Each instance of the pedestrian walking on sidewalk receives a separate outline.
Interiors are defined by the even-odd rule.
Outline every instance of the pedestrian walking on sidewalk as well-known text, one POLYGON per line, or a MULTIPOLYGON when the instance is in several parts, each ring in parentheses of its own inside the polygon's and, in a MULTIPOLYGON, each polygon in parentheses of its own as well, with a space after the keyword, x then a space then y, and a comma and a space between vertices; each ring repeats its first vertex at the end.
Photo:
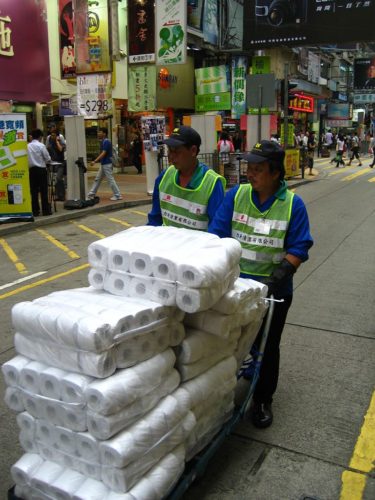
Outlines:
POLYGON ((340 168, 339 167, 341 163, 345 167, 345 163, 343 159, 343 155, 345 146, 345 140, 344 136, 340 135, 339 135, 337 139, 336 148, 336 157, 334 160, 336 163, 336 168, 340 168))
POLYGON ((131 144, 131 148, 133 164, 136 168, 137 170, 137 174, 140 175, 142 174, 142 141, 139 132, 137 132, 134 139, 131 144))
POLYGON ((114 201, 123 199, 119 189, 119 188, 113 176, 112 153, 112 144, 108 137, 108 128, 101 127, 98 131, 98 138, 100 141, 100 153, 97 158, 90 163, 93 165, 98 162, 101 164, 93 185, 92 186, 88 194, 88 198, 94 198, 104 177, 106 177, 109 184, 113 192, 113 196, 109 199, 114 201))
MULTIPOLYGON (((300 264, 308 259, 308 250, 313 245, 306 208, 301 198, 289 190, 285 181, 284 150, 274 142, 264 140, 255 145, 249 154, 244 156, 248 163, 248 176, 249 184, 241 184, 228 191, 222 204, 216 213, 208 231, 222 237, 232 237, 238 240, 242 248, 242 257, 240 263, 241 277, 253 279, 267 284, 269 296, 273 295, 275 299, 283 299, 283 302, 276 302, 260 371, 260 376, 255 389, 251 418, 255 427, 264 428, 270 426, 273 420, 272 405, 273 396, 276 390, 279 376, 280 342, 287 315, 293 296, 293 276, 300 264)), ((255 348, 259 348, 264 326, 264 322, 254 344, 255 348)))
POLYGON ((51 162, 51 158, 46 147, 42 142, 43 132, 39 129, 32 130, 32 141, 28 143, 27 147, 28 157, 29 173, 32 208, 33 216, 40 216, 39 193, 41 198, 42 212, 43 216, 51 215, 51 207, 48 200, 48 178, 47 165, 51 162))
POLYGON ((358 136, 356 132, 354 135, 352 133, 351 138, 351 154, 350 159, 348 165, 350 166, 354 158, 358 159, 359 165, 357 166, 362 166, 362 164, 359 156, 360 142, 360 141, 358 136))
POLYGON ((369 147, 369 152, 373 155, 373 159, 371 164, 369 165, 372 169, 374 167, 375 163, 375 138, 373 134, 371 134, 371 137, 369 147))
POLYGON ((313 130, 308 136, 307 147, 308 153, 307 151, 308 159, 309 175, 313 175, 312 170, 313 170, 314 160, 314 154, 316 146, 316 142, 315 133, 313 130))
POLYGON ((164 141, 168 148, 168 157, 170 166, 157 177, 154 186, 152 208, 148 215, 148 224, 154 226, 167 225, 192 229, 206 231, 224 197, 225 189, 225 179, 197 159, 202 139, 196 130, 188 126, 181 126, 174 129, 169 138, 164 141))

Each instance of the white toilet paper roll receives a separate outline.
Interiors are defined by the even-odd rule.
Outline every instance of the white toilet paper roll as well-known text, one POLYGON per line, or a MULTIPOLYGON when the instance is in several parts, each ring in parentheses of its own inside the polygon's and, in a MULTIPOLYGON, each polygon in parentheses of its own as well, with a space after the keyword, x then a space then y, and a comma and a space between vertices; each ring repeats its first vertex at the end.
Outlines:
MULTIPOLYGON (((141 334, 132 338, 126 339, 120 344, 115 347, 116 363, 117 368, 127 368, 133 366, 138 363, 148 359, 160 352, 157 348, 155 339, 151 333, 144 334, 141 334)), ((165 350, 168 346, 167 344, 163 350, 165 350)))
POLYGON ((17 412, 21 412, 25 409, 24 404, 24 403, 21 391, 16 387, 7 387, 5 391, 5 393, 4 400, 7 406, 12 410, 17 412))
POLYGON ((129 296, 130 292, 130 287, 132 280, 132 276, 122 273, 112 271, 108 272, 104 282, 104 289, 108 292, 115 295, 122 296, 129 296))
POLYGON ((161 303, 168 306, 172 306, 176 304, 176 296, 177 290, 176 283, 162 280, 154 280, 152 287, 152 299, 161 303))
POLYGON ((91 286, 99 290, 104 288, 104 284, 108 273, 103 269, 93 268, 89 270, 88 277, 88 281, 90 285, 91 286))
POLYGON ((89 478, 84 481, 84 482, 73 495, 72 500, 101 500, 105 499, 108 494, 109 490, 107 486, 105 486, 102 482, 89 478))
POLYGON ((35 435, 36 429, 36 420, 32 415, 25 411, 23 412, 18 414, 16 418, 18 426, 21 432, 24 432, 28 434, 32 437, 36 436, 35 435))
POLYGON ((152 271, 154 276, 159 279, 173 282, 177 280, 177 271, 176 262, 173 261, 173 259, 169 259, 165 257, 153 256, 152 259, 152 271))
POLYGON ((71 403, 84 403, 84 391, 91 382, 95 380, 93 377, 86 376, 81 374, 71 373, 67 373, 61 380, 61 394, 62 400, 71 403))
POLYGON ((55 480, 54 480, 51 486, 51 491, 55 500, 70 500, 74 494, 84 482, 87 479, 84 475, 78 472, 71 469, 67 469, 55 480))
POLYGON ((99 447, 97 439, 88 432, 75 432, 76 442, 77 456, 89 462, 94 463, 99 463, 99 447))
POLYGON ((178 345, 182 342, 185 337, 185 328, 183 324, 179 322, 172 322, 168 327, 170 331, 170 346, 174 347, 178 345))
POLYGON ((38 453, 39 451, 37 444, 31 435, 24 431, 19 432, 19 442, 21 447, 25 452, 34 453, 38 453))
POLYGON ((151 278, 147 277, 142 278, 138 277, 133 277, 129 287, 129 295, 136 298, 140 297, 146 299, 153 300, 153 295, 152 291, 153 281, 151 278))
POLYGON ((130 253, 126 249, 116 248, 110 250, 108 256, 108 269, 111 271, 124 273, 129 271, 130 265, 130 253))
MULTIPOLYGON (((41 401, 43 407, 42 414, 42 418, 51 423, 57 425, 63 426, 64 422, 62 416, 62 406, 54 400, 45 399, 41 401)), ((35 404, 39 405, 39 401, 37 399, 35 404)))
POLYGON ((21 369, 25 367, 31 360, 23 356, 19 355, 13 358, 2 365, 2 372, 4 377, 5 383, 9 386, 15 386, 19 384, 19 377, 21 369))
POLYGON ((66 454, 74 456, 76 453, 76 433, 75 433, 69 429, 59 426, 55 426, 54 432, 55 436, 55 444, 58 449, 66 453, 66 454))
POLYGON ((29 481, 32 476, 35 472, 45 461, 37 454, 31 453, 25 453, 11 468, 11 475, 15 483, 19 485, 26 485, 29 481))
POLYGON ((130 262, 129 269, 132 274, 137 275, 141 275, 150 276, 152 273, 152 264, 150 255, 147 252, 133 251, 130 256, 130 262))
POLYGON ((31 487, 38 489, 47 494, 51 493, 50 492, 49 486, 64 472, 64 468, 60 465, 53 462, 48 461, 44 461, 33 474, 31 478, 30 483, 31 487))
POLYGON ((60 419, 63 426, 73 431, 82 432, 87 430, 86 413, 86 408, 79 408, 76 406, 69 407, 66 405, 63 406, 60 406, 59 413, 60 419))
MULTIPOLYGON (((35 434, 37 443, 45 448, 51 449, 56 448, 57 450, 58 441, 58 437, 56 431, 56 426, 44 420, 40 419, 36 419, 36 429, 35 434)), ((44 458, 50 459, 49 455, 44 458)))
POLYGON ((61 381, 64 376, 67 375, 67 372, 58 368, 51 367, 43 371, 40 375, 40 391, 43 396, 53 399, 59 400, 61 397, 61 381))
POLYGON ((43 363, 36 361, 32 361, 21 369, 20 378, 19 377, 20 384, 23 388, 32 393, 39 394, 40 392, 40 374, 49 367, 43 363))

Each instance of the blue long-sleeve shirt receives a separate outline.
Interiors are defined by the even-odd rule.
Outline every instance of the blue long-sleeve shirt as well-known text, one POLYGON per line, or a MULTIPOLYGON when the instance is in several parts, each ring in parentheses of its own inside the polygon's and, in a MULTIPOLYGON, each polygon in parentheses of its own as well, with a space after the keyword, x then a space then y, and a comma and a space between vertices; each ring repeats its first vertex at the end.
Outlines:
MULTIPOLYGON (((308 259, 308 250, 313 244, 313 240, 310 233, 309 222, 306 208, 303 201, 298 195, 294 195, 292 205, 291 217, 284 243, 285 245, 284 249, 287 254, 291 254, 298 258, 303 262, 308 259)), ((232 237, 232 221, 234 206, 234 199, 240 186, 236 186, 228 191, 222 204, 217 211, 213 220, 209 225, 208 232, 216 234, 221 237, 232 237)), ((285 196, 286 184, 284 181, 277 192, 261 205, 258 194, 254 189, 252 192, 252 200, 255 206, 262 212, 266 212, 271 206, 276 198, 281 198, 285 196)), ((292 281, 291 279, 283 289, 283 295, 288 295, 292 293, 292 281)), ((249 278, 259 281, 265 281, 262 277, 254 275, 250 275, 241 274, 242 277, 249 278)))
MULTIPOLYGON (((152 200, 152 208, 148 215, 148 225, 157 226, 161 226, 163 223, 160 204, 159 185, 166 171, 164 169, 155 181, 152 200)), ((208 202, 207 213, 209 220, 209 224, 212 220, 217 210, 223 201, 224 197, 224 189, 221 181, 217 181, 208 202)), ((199 163, 191 179, 185 188, 188 189, 196 189, 201 182, 205 174, 209 169, 206 165, 199 163)), ((178 184, 180 184, 179 177, 179 172, 176 179, 178 184)))

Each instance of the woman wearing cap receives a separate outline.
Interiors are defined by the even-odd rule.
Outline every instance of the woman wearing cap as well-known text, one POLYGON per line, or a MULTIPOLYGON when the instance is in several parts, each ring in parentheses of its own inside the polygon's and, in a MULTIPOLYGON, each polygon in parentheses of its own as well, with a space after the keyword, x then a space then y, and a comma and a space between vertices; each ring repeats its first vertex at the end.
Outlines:
POLYGON ((174 129, 172 134, 164 142, 168 147, 169 168, 162 172, 155 181, 152 208, 148 215, 148 224, 153 226, 168 225, 206 231, 210 222, 224 198, 225 179, 204 164, 198 161, 197 157, 201 143, 201 137, 192 127, 182 126, 174 129))
MULTIPOLYGON (((252 422, 256 427, 263 428, 270 426, 273 420, 272 407, 272 398, 277 386, 279 371, 279 346, 288 311, 292 301, 293 289, 292 277, 301 263, 308 259, 308 251, 313 242, 310 232, 306 208, 301 198, 288 190, 284 178, 285 172, 283 163, 285 154, 282 148, 275 142, 265 140, 256 144, 250 153, 244 157, 248 162, 248 177, 249 183, 234 187, 227 193, 223 202, 209 226, 209 231, 222 237, 232 237, 238 240, 242 247, 242 255, 240 265, 242 277, 256 280, 268 284, 268 294, 285 301, 275 303, 274 313, 265 350, 259 378, 254 395, 252 413, 252 422)), ((256 346, 262 334, 262 329, 254 345, 256 346)))

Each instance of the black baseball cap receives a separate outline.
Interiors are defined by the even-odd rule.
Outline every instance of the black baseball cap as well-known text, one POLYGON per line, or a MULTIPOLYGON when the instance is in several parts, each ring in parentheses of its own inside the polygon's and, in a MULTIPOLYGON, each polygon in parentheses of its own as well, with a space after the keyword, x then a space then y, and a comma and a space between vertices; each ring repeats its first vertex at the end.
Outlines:
POLYGON ((268 160, 272 160, 276 161, 283 162, 285 155, 284 150, 275 141, 263 140, 255 144, 250 153, 245 154, 244 159, 249 163, 259 163, 264 162, 268 160))
POLYGON ((174 147, 178 147, 183 145, 187 146, 191 146, 195 145, 200 148, 201 142, 201 138, 197 131, 191 127, 187 126, 181 126, 174 129, 172 133, 169 138, 163 141, 163 143, 169 146, 174 147))

